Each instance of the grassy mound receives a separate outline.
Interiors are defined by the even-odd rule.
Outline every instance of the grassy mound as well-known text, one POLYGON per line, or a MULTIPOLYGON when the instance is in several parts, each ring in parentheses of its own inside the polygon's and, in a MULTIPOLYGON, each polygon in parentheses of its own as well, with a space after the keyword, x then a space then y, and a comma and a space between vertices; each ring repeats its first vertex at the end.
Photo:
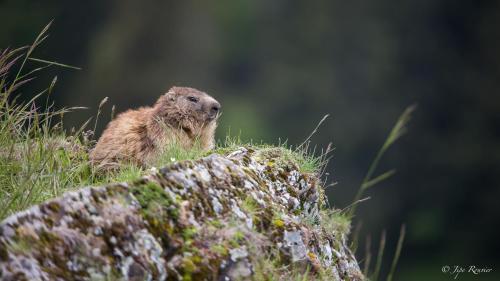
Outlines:
MULTIPOLYGON (((119 172, 106 174, 99 173, 89 164, 88 153, 95 143, 94 130, 87 128, 91 120, 82 125, 79 129, 64 130, 64 115, 80 108, 71 108, 55 109, 48 101, 57 80, 53 80, 47 88, 26 102, 19 102, 17 91, 30 81, 35 73, 56 63, 36 59, 36 63, 42 63, 46 65, 32 70, 25 70, 26 62, 32 60, 31 56, 35 46, 41 42, 40 36, 31 47, 12 50, 4 50, 0 52, 0 203, 3 207, 0 211, 0 220, 11 214, 25 209, 33 205, 61 195, 66 191, 89 185, 100 185, 112 182, 130 181, 139 178, 145 171, 137 166, 124 165, 119 172), (19 69, 15 74, 10 70, 19 65, 19 69)), ((327 159, 326 153, 319 157, 309 155, 306 145, 293 149, 284 144, 276 146, 261 144, 244 143, 238 138, 228 136, 223 142, 219 142, 217 148, 212 152, 223 154, 233 151, 239 146, 256 147, 269 154, 276 154, 276 164, 281 165, 289 161, 299 164, 302 171, 321 173, 327 159)), ((165 148, 155 163, 156 168, 172 162, 198 159, 208 154, 197 148, 186 150, 174 144, 165 148)), ((101 102, 100 107, 105 103, 101 102)))

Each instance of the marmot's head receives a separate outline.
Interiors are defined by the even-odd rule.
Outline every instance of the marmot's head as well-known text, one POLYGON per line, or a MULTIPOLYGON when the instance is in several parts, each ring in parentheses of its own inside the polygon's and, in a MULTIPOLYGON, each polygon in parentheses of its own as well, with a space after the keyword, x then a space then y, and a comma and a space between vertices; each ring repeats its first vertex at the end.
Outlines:
POLYGON ((216 122, 220 114, 221 105, 218 101, 204 92, 188 87, 176 87, 174 86, 165 94, 160 97, 153 108, 153 118, 160 120, 172 127, 177 127, 182 129, 190 135, 198 135, 204 128, 213 126, 216 122))

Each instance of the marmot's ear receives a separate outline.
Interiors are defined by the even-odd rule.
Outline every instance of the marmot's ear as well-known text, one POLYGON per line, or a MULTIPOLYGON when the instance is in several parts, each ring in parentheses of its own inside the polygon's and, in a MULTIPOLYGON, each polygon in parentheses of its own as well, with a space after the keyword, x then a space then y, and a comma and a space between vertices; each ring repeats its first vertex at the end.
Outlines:
POLYGON ((174 101, 177 95, 176 95, 174 91, 170 90, 168 92, 163 95, 169 100, 172 101, 174 101))

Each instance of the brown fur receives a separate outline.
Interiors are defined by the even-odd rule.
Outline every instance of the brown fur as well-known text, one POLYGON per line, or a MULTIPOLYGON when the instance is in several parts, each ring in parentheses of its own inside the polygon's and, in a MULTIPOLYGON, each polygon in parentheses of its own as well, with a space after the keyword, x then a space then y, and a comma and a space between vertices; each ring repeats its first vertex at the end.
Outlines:
POLYGON ((144 107, 134 110, 129 110, 118 115, 114 120, 109 123, 89 157, 92 164, 104 168, 115 168, 121 162, 130 162, 145 166, 167 146, 173 143, 180 145, 185 149, 191 149, 196 142, 203 150, 211 150, 214 146, 214 137, 220 105, 215 99, 205 93, 192 88, 182 87, 172 87, 167 93, 161 96, 153 107, 144 107))

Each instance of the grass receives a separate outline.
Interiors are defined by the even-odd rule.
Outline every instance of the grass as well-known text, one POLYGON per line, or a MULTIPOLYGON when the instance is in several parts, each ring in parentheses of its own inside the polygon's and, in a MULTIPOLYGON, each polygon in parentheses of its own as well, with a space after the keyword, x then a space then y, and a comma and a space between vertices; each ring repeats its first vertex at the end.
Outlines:
POLYGON ((77 135, 69 136, 63 131, 62 116, 77 108, 69 108, 54 110, 52 105, 48 104, 48 99, 54 88, 57 80, 53 79, 48 88, 42 91, 26 103, 18 103, 15 95, 17 90, 30 81, 35 73, 47 67, 46 65, 25 72, 25 65, 30 58, 34 50, 46 37, 47 26, 37 38, 31 46, 12 50, 3 50, 0 54, 0 203, 3 207, 0 211, 0 218, 4 218, 8 215, 16 211, 22 210, 34 204, 59 195, 70 187, 88 184, 91 180, 91 170, 86 163, 87 152, 84 144, 80 142, 77 135), (18 61, 22 61, 19 69, 12 79, 8 79, 12 68, 18 61), (41 98, 46 97, 45 101, 41 98))
POLYGON ((182 145, 175 142, 170 143, 165 147, 164 147, 159 155, 153 162, 153 166, 158 167, 164 166, 164 165, 178 161, 198 159, 206 155, 208 153, 201 148, 201 144, 196 140, 193 145, 192 149, 186 149, 182 147, 182 145))
POLYGON ((79 129, 69 133, 65 132, 63 121, 64 115, 81 108, 72 108, 54 109, 53 104, 49 104, 49 99, 57 83, 56 77, 50 82, 48 87, 26 102, 18 102, 17 92, 27 83, 31 81, 36 73, 48 67, 69 67, 69 66, 44 60, 31 58, 36 47, 45 39, 49 24, 30 46, 17 49, 0 51, 0 206, 0 219, 48 199, 59 196, 66 191, 83 186, 101 184, 112 181, 125 181, 138 177, 141 172, 137 167, 129 166, 124 167, 119 173, 107 175, 98 175, 88 163, 88 153, 94 142, 89 136, 89 131, 85 131, 86 123, 79 129), (26 71, 28 61, 44 64, 26 71), (11 72, 16 64, 20 64, 17 72, 11 76, 11 72))
POLYGON ((103 176, 96 173, 88 163, 88 153, 94 142, 84 130, 89 122, 69 135, 64 129, 63 122, 64 115, 80 108, 65 108, 56 110, 48 101, 57 83, 56 76, 50 83, 48 87, 26 102, 18 102, 17 92, 27 83, 31 81, 36 73, 48 67, 70 67, 66 65, 32 57, 35 48, 41 44, 46 37, 50 23, 40 34, 30 46, 12 50, 7 49, 0 52, 0 206, 0 220, 17 211, 26 209, 32 205, 60 195, 66 191, 83 186, 101 184, 112 181, 127 181, 138 177, 143 172, 139 168, 132 166, 123 167, 118 173, 103 176), (27 62, 40 63, 44 65, 27 70, 27 62), (15 66, 19 67, 16 73, 10 73, 15 66))
POLYGON ((325 170, 330 159, 333 149, 331 143, 324 149, 317 151, 316 147, 311 147, 309 141, 295 147, 290 145, 286 142, 282 142, 280 141, 276 144, 254 143, 253 141, 247 142, 242 141, 239 136, 231 136, 229 132, 228 134, 223 142, 219 142, 213 152, 221 154, 226 154, 242 147, 252 148, 258 150, 262 156, 268 159, 274 158, 276 165, 286 165, 292 163, 296 164, 300 172, 307 173, 316 173, 320 178, 325 175, 325 170))

